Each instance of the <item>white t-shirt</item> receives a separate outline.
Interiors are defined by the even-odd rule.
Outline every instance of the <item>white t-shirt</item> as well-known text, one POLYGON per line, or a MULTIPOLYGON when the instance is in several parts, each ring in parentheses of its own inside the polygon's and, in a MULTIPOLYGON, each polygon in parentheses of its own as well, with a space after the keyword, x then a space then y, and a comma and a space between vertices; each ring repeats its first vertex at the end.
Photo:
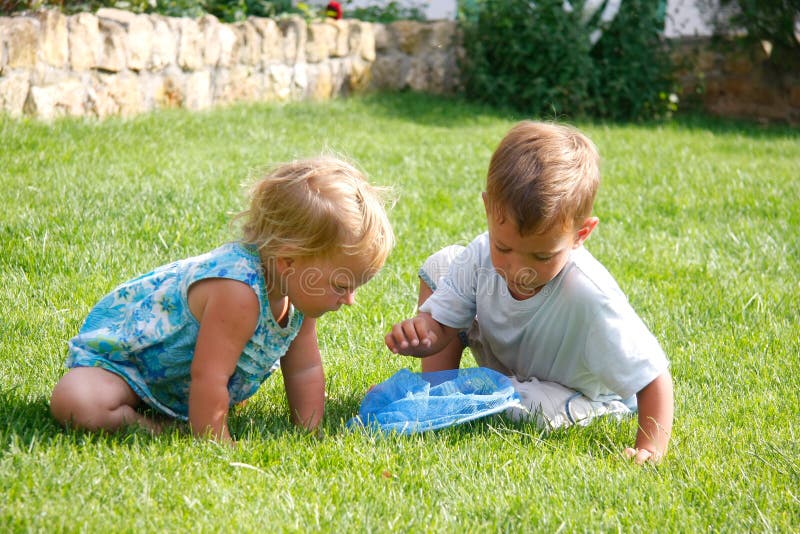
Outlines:
POLYGON ((442 324, 462 330, 469 328, 475 319, 480 327, 481 341, 503 365, 521 380, 529 378, 556 382, 582 393, 593 400, 628 399, 658 377, 668 366, 668 361, 658 342, 630 305, 610 273, 583 247, 573 250, 563 270, 531 298, 519 301, 511 296, 504 281, 492 267, 488 236, 487 232, 477 238, 452 260, 447 275, 441 278, 435 291, 420 308, 442 324))

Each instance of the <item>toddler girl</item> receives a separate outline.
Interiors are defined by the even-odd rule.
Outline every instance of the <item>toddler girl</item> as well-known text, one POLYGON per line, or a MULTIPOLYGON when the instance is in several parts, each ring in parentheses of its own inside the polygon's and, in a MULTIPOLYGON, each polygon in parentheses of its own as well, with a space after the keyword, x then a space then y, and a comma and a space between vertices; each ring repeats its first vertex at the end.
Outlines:
POLYGON ((369 280, 383 265, 395 241, 378 189, 370 186, 360 172, 349 164, 329 156, 282 165, 253 185, 249 209, 236 216, 242 220, 242 238, 205 254, 169 264, 118 286, 92 309, 77 336, 69 341, 68 371, 56 385, 51 398, 51 413, 61 423, 84 429, 113 431, 133 423, 157 432, 159 424, 136 409, 143 403, 159 413, 188 422, 194 434, 232 442, 226 423, 229 407, 252 396, 280 362, 292 422, 311 430, 320 424, 324 407, 324 375, 317 343, 315 320, 325 313, 353 303, 356 288, 369 280))

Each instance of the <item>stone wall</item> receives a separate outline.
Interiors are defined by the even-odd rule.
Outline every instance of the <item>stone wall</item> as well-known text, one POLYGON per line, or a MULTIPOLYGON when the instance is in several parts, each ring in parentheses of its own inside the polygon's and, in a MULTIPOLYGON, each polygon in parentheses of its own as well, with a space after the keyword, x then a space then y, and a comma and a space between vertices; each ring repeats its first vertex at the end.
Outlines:
POLYGON ((373 88, 410 89, 438 93, 452 92, 457 77, 455 57, 455 22, 372 24, 354 20, 344 20, 307 23, 299 17, 273 19, 255 18, 228 25, 209 15, 195 19, 136 14, 114 9, 101 9, 95 14, 83 13, 67 17, 54 9, 26 16, 0 17, 0 111, 15 116, 27 115, 45 119, 61 116, 129 116, 159 108, 178 107, 196 110, 239 101, 323 100, 373 88))
MULTIPOLYGON (((462 52, 459 29, 454 21, 420 22, 400 21, 385 25, 346 20, 307 23, 300 17, 272 19, 252 18, 236 24, 223 24, 211 15, 196 19, 134 14, 114 9, 101 9, 95 14, 83 13, 67 17, 54 10, 27 16, 0 17, 0 112, 46 119, 61 116, 129 116, 159 108, 180 107, 195 110, 240 101, 324 100, 370 89, 409 90, 446 94, 459 91, 458 57, 462 52)), ((768 46, 740 52, 729 46, 726 53, 716 50, 709 39, 688 39, 673 42, 684 104, 695 103, 713 115, 800 123, 800 70, 779 73, 770 67, 768 46)))
POLYGON ((800 124, 800 57, 796 58, 797 68, 777 68, 770 60, 771 46, 765 42, 749 48, 743 48, 737 43, 729 42, 722 46, 708 38, 689 38, 674 42, 673 59, 678 67, 677 75, 686 104, 698 106, 710 114, 724 117, 754 119, 764 122, 783 122, 791 124, 800 124))
POLYGON ((455 93, 459 87, 458 55, 461 51, 460 44, 460 33, 455 21, 440 21, 425 23, 410 21, 398 21, 387 25, 375 24, 375 37, 376 59, 372 67, 373 87, 380 89, 399 90, 403 89, 440 94, 455 93))
POLYGON ((368 88, 370 67, 376 57, 372 24, 355 21, 330 21, 308 24, 298 16, 276 20, 255 18, 236 24, 222 24, 213 15, 195 19, 134 14, 116 9, 100 9, 96 15, 85 13, 67 17, 56 11, 44 11, 31 16, 0 17, 0 109, 14 116, 29 115, 45 119, 64 115, 105 117, 111 115, 128 116, 158 108, 181 107, 195 110, 237 101, 280 101, 310 99, 325 99, 368 88))

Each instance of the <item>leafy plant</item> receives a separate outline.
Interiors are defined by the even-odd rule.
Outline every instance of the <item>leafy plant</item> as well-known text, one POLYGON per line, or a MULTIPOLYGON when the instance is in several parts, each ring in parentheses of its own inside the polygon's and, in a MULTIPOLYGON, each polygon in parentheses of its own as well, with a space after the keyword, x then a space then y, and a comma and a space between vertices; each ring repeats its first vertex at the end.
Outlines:
POLYGON ((197 1, 202 10, 215 16, 225 22, 234 22, 244 20, 249 16, 264 17, 272 17, 281 14, 303 12, 299 9, 302 4, 298 4, 297 8, 293 7, 290 0, 169 0, 159 0, 159 2, 170 2, 181 1, 188 2, 197 1))
POLYGON ((741 28, 746 30, 745 42, 769 41, 772 46, 771 60, 775 63, 783 66, 798 65, 800 56, 800 40, 798 39, 797 28, 800 23, 800 0, 721 0, 720 4, 722 8, 730 9, 732 14, 728 19, 717 17, 717 29, 725 31, 735 28, 741 28))
POLYGON ((197 18, 202 16, 207 12, 200 0, 157 0, 157 5, 152 11, 166 16, 177 17, 186 17, 197 18))
POLYGON ((20 0, 0 0, 0 14, 12 13, 21 10, 27 3, 20 0))
POLYGON ((660 35, 663 24, 663 11, 659 3, 646 0, 631 0, 624 2, 616 18, 606 27, 599 41, 593 47, 590 37, 595 21, 582 20, 583 2, 574 2, 566 9, 562 0, 541 0, 534 3, 526 0, 463 0, 460 7, 460 18, 464 32, 464 57, 462 64, 466 94, 473 99, 511 107, 527 114, 586 116, 617 119, 638 119, 663 116, 677 105, 672 97, 671 64, 660 35))
POLYGON ((408 20, 425 21, 425 16, 424 12, 418 4, 406 5, 393 0, 383 5, 374 4, 364 7, 359 7, 349 8, 345 10, 345 16, 347 17, 369 22, 390 23, 399 20, 408 20))
POLYGON ((577 11, 563 10, 563 0, 541 0, 534 3, 527 0, 485 0, 461 11, 465 53, 462 63, 466 95, 473 99, 494 104, 507 105, 530 114, 539 115, 582 114, 588 101, 589 78, 592 68, 588 34, 580 23, 577 11))
POLYGON ((35 10, 42 7, 55 7, 68 14, 83 12, 93 12, 103 7, 112 7, 138 13, 156 13, 168 16, 197 18, 207 13, 214 15, 224 22, 233 22, 243 20, 250 16, 271 17, 285 13, 303 13, 300 9, 293 6, 291 0, 0 0, 0 14, 35 10))
POLYGON ((590 92, 594 116, 613 119, 640 119, 665 116, 676 108, 674 83, 672 77, 672 65, 668 52, 667 44, 661 36, 664 20, 659 6, 650 0, 626 0, 615 18, 592 49, 590 54, 594 70, 590 92))

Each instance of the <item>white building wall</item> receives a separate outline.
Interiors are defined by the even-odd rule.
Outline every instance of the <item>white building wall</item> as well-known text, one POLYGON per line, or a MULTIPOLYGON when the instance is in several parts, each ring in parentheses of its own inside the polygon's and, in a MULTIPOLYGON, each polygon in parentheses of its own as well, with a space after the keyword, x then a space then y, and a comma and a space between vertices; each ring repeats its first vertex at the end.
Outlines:
POLYGON ((706 37, 712 35, 714 28, 713 24, 714 14, 719 10, 719 2, 715 0, 668 0, 664 34, 669 38, 696 36, 706 37))
MULTIPOLYGON (((665 23, 665 35, 670 38, 686 36, 706 36, 711 35, 713 29, 712 16, 718 5, 718 0, 667 0, 667 15, 665 23)), ((457 0, 395 0, 401 5, 409 7, 416 7, 424 12, 428 20, 455 19, 457 14, 457 0)), ((345 9, 375 5, 386 5, 391 0, 340 0, 345 9)), ((327 0, 312 0, 307 3, 315 5, 327 5, 327 0)), ((621 9, 625 9, 625 0, 622 0, 621 9)))

